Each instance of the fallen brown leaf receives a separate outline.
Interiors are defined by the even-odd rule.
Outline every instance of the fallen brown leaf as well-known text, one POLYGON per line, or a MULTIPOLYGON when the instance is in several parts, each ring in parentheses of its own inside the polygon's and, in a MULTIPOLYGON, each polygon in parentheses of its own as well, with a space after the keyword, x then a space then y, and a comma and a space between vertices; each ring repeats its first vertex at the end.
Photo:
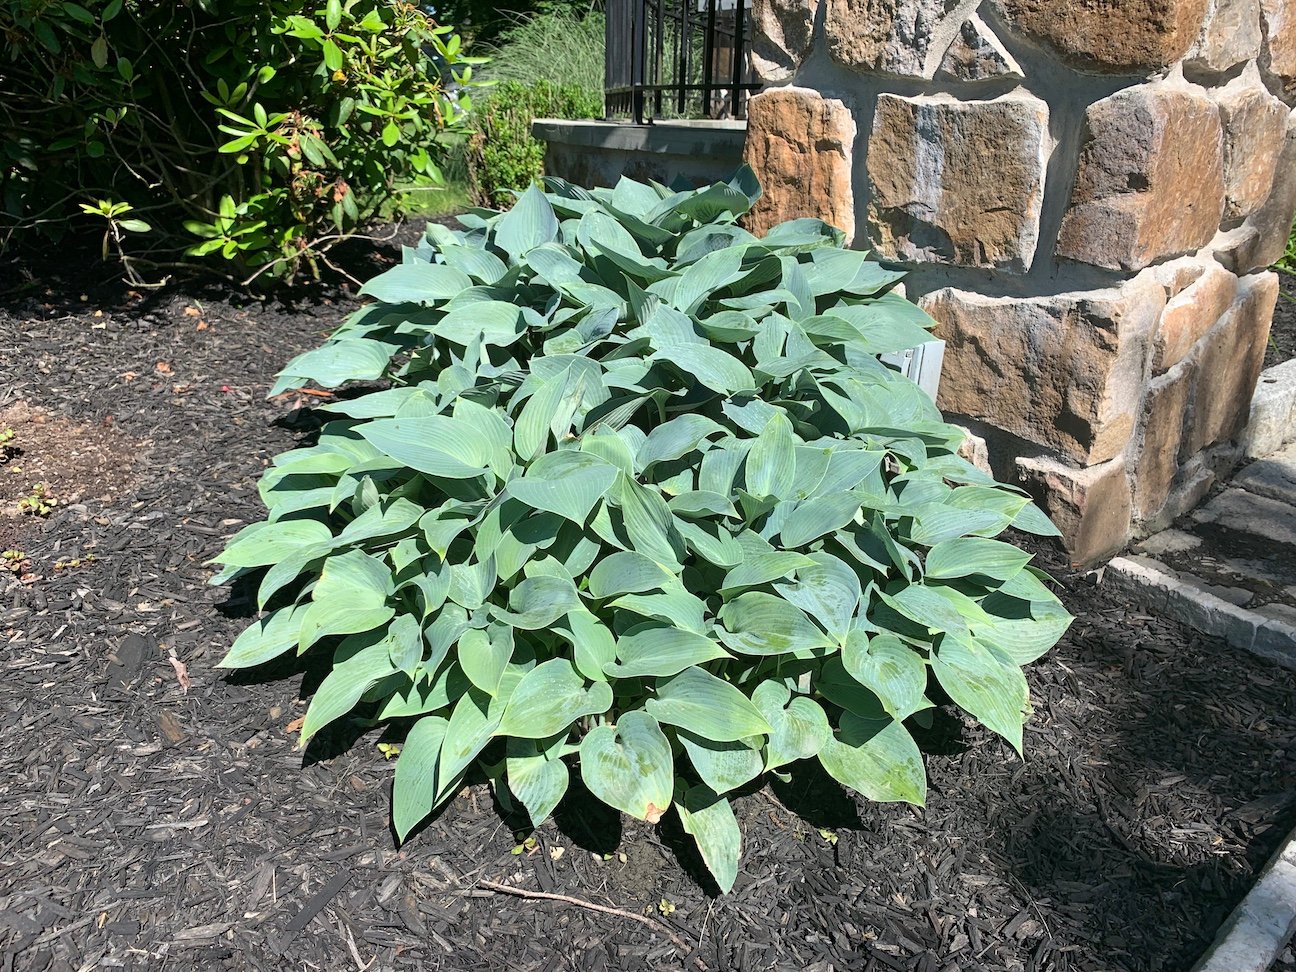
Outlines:
POLYGON ((285 731, 290 734, 299 732, 304 724, 304 715, 293 720, 285 726, 285 731))
POLYGON ((175 672, 176 679, 184 694, 188 693, 191 683, 185 664, 178 659, 173 648, 169 653, 169 660, 175 672))

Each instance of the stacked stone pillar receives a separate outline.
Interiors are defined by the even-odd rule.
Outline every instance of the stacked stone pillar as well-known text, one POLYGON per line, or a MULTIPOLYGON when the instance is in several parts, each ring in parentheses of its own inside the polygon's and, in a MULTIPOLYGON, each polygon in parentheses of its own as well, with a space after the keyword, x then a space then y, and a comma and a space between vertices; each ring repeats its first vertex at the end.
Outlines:
POLYGON ((1001 477, 1029 488, 1059 524, 1077 562, 1098 559, 1189 509, 1235 464, 1278 293, 1277 277, 1266 268, 1282 255, 1296 204, 1296 0, 754 0, 755 66, 768 85, 750 104, 746 155, 766 189, 751 219, 757 232, 785 219, 813 214, 842 228, 857 246, 911 269, 907 290, 932 314, 947 345, 939 405, 972 433, 969 448, 1001 477))

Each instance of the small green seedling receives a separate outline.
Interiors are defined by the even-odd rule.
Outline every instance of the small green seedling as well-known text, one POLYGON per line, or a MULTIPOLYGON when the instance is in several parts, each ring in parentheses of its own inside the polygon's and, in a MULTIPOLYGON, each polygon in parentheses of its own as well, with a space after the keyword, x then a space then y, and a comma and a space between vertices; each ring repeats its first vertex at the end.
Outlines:
POLYGON ((32 486, 32 492, 18 501, 17 508, 19 513, 24 513, 42 517, 49 515, 57 504, 57 499, 42 482, 32 486))

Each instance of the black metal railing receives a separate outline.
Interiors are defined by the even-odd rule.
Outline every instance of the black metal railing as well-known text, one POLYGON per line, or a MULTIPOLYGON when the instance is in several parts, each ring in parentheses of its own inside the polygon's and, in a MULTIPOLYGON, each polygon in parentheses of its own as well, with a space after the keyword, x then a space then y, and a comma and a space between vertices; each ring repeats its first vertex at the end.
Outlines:
POLYGON ((761 87, 753 78, 750 65, 750 0, 606 0, 605 111, 609 118, 628 117, 637 122, 669 118, 744 119, 748 95, 761 87))

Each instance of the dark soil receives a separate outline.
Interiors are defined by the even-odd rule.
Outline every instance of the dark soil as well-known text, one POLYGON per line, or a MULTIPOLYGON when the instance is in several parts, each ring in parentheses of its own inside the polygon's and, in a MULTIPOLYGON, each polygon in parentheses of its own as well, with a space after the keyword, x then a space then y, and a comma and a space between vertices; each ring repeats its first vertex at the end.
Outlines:
POLYGON ((4 401, 135 446, 111 484, 85 483, 79 500, 22 522, 29 580, 0 571, 0 943, 8 970, 137 969, 679 970, 1164 971, 1189 969, 1296 818, 1296 698, 1291 675, 1138 609, 1041 548, 1078 620, 1058 649, 1030 669, 1034 709, 1022 763, 992 734, 945 712, 925 738, 931 787, 927 809, 862 803, 812 775, 750 793, 738 801, 747 844, 734 893, 712 898, 676 828, 625 822, 575 793, 530 848, 521 847, 482 784, 471 787, 399 850, 387 823, 391 767, 368 737, 343 727, 301 757, 293 733, 318 674, 290 670, 229 679, 213 667, 251 614, 246 592, 209 588, 206 561, 238 526, 260 517, 255 481, 267 462, 311 427, 295 399, 264 401, 276 366, 319 340, 355 302, 345 291, 320 287, 290 303, 261 303, 194 286, 141 294, 41 267, 32 286, 0 302, 4 401), (491 891, 485 880, 564 895, 652 918, 660 927, 554 900, 525 900, 491 891))
POLYGON ((1296 274, 1279 269, 1280 292, 1275 309, 1264 365, 1267 368, 1296 357, 1296 274))

